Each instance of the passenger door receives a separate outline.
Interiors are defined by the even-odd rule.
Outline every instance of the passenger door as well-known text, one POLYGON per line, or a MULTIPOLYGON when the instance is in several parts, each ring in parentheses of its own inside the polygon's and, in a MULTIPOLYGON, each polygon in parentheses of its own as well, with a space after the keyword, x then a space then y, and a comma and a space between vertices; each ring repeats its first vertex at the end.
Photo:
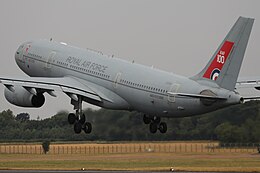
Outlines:
POLYGON ((47 59, 46 64, 46 69, 51 69, 54 57, 55 57, 56 53, 57 52, 54 51, 50 52, 50 53, 47 59))
POLYGON ((117 88, 118 84, 120 81, 122 73, 120 72, 119 71, 116 75, 113 86, 115 88, 117 88))
MULTIPOLYGON (((180 86, 180 84, 175 83, 171 85, 169 91, 167 92, 177 93, 180 86)), ((175 103, 175 96, 168 93, 168 103, 175 103)))

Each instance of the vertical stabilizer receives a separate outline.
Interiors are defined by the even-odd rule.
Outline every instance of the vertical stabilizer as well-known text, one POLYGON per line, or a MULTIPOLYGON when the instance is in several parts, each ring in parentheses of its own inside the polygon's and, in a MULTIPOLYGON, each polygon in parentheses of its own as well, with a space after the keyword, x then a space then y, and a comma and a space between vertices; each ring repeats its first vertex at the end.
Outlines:
POLYGON ((254 19, 249 18, 239 17, 238 19, 227 35, 218 48, 204 69, 197 75, 191 78, 197 80, 211 80, 216 83, 221 87, 233 91, 235 87, 243 59, 247 45, 248 41, 253 25, 254 19))

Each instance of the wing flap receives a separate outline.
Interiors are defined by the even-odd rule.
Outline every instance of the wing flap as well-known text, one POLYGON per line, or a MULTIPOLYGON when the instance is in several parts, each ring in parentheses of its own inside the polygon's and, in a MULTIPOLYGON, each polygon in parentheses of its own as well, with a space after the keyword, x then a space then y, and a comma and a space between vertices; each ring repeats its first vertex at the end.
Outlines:
POLYGON ((100 97, 98 95, 94 95, 91 93, 85 92, 75 89, 63 86, 61 88, 64 93, 70 93, 83 96, 89 98, 99 101, 101 101, 100 97))

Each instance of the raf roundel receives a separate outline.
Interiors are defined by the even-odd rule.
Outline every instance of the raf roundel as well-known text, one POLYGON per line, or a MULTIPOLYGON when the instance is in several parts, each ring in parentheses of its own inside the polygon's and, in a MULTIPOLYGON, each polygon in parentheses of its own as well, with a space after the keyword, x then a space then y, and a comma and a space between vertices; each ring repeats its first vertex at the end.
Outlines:
POLYGON ((218 68, 215 68, 212 72, 210 77, 212 81, 213 80, 216 80, 218 78, 220 71, 218 68))

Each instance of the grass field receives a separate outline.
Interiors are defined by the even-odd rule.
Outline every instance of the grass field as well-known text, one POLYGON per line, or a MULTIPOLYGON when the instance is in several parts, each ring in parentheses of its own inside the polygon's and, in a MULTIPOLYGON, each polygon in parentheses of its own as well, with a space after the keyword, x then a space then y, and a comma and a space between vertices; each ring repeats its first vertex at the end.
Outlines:
MULTIPOLYGON (((96 147, 105 148, 109 145, 110 147, 110 151, 113 145, 116 152, 115 146, 124 146, 121 148, 126 148, 125 146, 130 146, 127 151, 137 151, 135 152, 125 152, 121 153, 111 152, 97 153, 79 152, 71 154, 67 154, 66 152, 57 154, 51 152, 45 155, 43 154, 10 154, 0 153, 0 169, 37 169, 60 170, 79 170, 82 168, 89 170, 139 170, 168 171, 172 166, 175 170, 194 171, 228 171, 251 172, 255 172, 260 171, 260 155, 254 150, 240 150, 243 152, 233 152, 229 149, 225 152, 206 152, 207 150, 204 152, 195 152, 196 150, 192 150, 186 145, 186 149, 190 152, 172 152, 164 150, 172 143, 139 143, 121 144, 117 143, 117 144, 56 144, 53 146, 67 148, 67 145, 71 147, 86 148, 86 145, 91 145, 92 149, 96 147), (137 148, 140 146, 146 147, 146 145, 151 148, 153 148, 153 146, 161 148, 162 152, 149 151, 145 150, 139 153, 137 148), (134 146, 138 146, 135 150, 134 146)), ((179 142, 183 144, 182 148, 184 148, 187 143, 179 142)), ((198 145, 202 145, 195 142, 198 145)))

